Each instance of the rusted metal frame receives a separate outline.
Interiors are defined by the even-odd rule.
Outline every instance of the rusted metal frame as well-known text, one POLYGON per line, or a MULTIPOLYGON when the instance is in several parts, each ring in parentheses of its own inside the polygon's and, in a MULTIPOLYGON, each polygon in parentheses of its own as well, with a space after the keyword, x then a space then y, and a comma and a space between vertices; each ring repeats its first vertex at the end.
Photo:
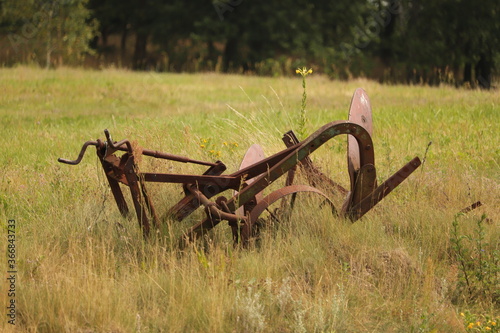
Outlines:
POLYGON ((197 237, 210 230, 219 224, 220 220, 214 220, 210 218, 206 217, 208 218, 205 218, 200 222, 196 224, 190 228, 184 233, 183 238, 188 239, 186 240, 192 241, 197 237))
MULTIPOLYGON (((334 137, 341 134, 351 134, 356 138, 358 143, 367 153, 361 156, 362 164, 373 164, 374 160, 373 150, 373 146, 371 138, 364 128, 356 124, 343 121, 336 121, 325 125, 319 129, 305 140, 285 158, 269 170, 269 172, 258 177, 252 185, 242 190, 239 194, 239 200, 243 203, 270 184, 329 140, 334 137)), ((229 209, 232 209, 233 199, 228 202, 229 209)))
MULTIPOLYGON (((236 189, 247 184, 242 182, 242 178, 253 178, 265 172, 273 165, 277 163, 295 147, 290 148, 280 152, 255 164, 241 170, 229 176, 223 176, 219 178, 199 178, 200 176, 165 174, 161 176, 153 174, 144 174, 144 181, 159 181, 175 183, 181 183, 185 184, 194 183, 202 186, 204 193, 208 195, 210 190, 210 197, 231 188, 236 189), (179 181, 183 176, 187 177, 179 181), (228 178, 231 184, 227 183, 228 178)), ((123 159, 120 159, 113 154, 117 151, 124 151, 132 154, 132 147, 129 140, 123 140, 119 142, 113 142, 109 133, 109 131, 105 130, 106 142, 98 141, 89 141, 84 144, 77 159, 75 161, 59 158, 59 162, 74 165, 79 164, 84 156, 86 150, 89 145, 101 146, 100 159, 103 164, 109 183, 118 206, 123 215, 129 211, 117 182, 121 182, 128 186, 128 180, 123 174, 123 165, 119 165, 123 159), (115 173, 122 173, 122 177, 117 177, 115 173)), ((145 149, 141 152, 144 155, 172 160, 185 163, 192 163, 206 165, 213 167, 219 166, 219 163, 213 163, 194 160, 180 156, 145 149)), ((199 206, 192 198, 184 198, 174 206, 178 209, 169 211, 179 219, 185 218, 187 216, 199 206)))
POLYGON ((120 187, 119 182, 115 177, 111 176, 113 173, 113 168, 111 164, 104 159, 105 150, 103 145, 101 145, 96 148, 97 155, 100 161, 111 189, 112 193, 117 205, 120 212, 122 216, 126 217, 129 212, 128 206, 125 199, 122 191, 120 187))
MULTIPOLYGON (((282 209, 284 209, 283 213, 285 214, 284 217, 285 219, 289 219, 294 208, 295 203, 297 195, 297 193, 292 193, 291 196, 290 201, 284 201, 284 203, 282 207, 282 209), (287 208, 289 209, 286 209, 287 208)), ((293 186, 292 184, 291 186, 293 186)))
POLYGON ((287 178, 286 176, 285 186, 289 186, 292 185, 295 179, 295 177, 297 166, 293 166, 287 173, 287 178))
POLYGON ((146 238, 150 232, 150 225, 149 218, 143 205, 142 201, 143 199, 155 227, 159 226, 158 218, 152 202, 147 192, 142 175, 138 172, 132 147, 128 140, 123 140, 117 143, 112 142, 108 131, 105 130, 107 141, 103 144, 99 139, 97 142, 100 149, 98 149, 98 156, 99 156, 107 177, 112 179, 110 185, 119 209, 123 216, 122 207, 126 203, 118 183, 121 182, 129 187, 132 199, 138 220, 139 224, 143 230, 143 234, 146 238), (114 155, 118 148, 124 145, 127 147, 127 152, 119 158, 114 155))
POLYGON ((146 182, 162 182, 173 183, 192 184, 212 186, 220 189, 212 194, 213 195, 217 194, 229 189, 239 190, 239 187, 244 183, 242 179, 253 178, 262 174, 278 163, 297 146, 289 148, 241 170, 229 175, 190 175, 176 174, 154 173, 142 173, 146 182))
MULTIPOLYGON (((121 215, 127 215, 129 211, 119 184, 121 182, 129 187, 139 223, 143 229, 144 234, 148 236, 150 228, 149 220, 142 204, 142 196, 144 196, 146 205, 153 219, 153 223, 157 224, 158 219, 152 203, 147 193, 144 181, 157 181, 186 184, 194 183, 201 187, 204 193, 212 196, 229 189, 239 190, 242 184, 247 185, 241 180, 246 177, 252 178, 266 171, 273 165, 279 162, 292 148, 282 151, 251 166, 241 170, 229 176, 213 177, 209 175, 200 176, 165 174, 137 174, 134 167, 125 167, 130 157, 124 156, 118 158, 113 154, 117 151, 126 151, 131 157, 133 152, 130 140, 123 140, 119 142, 113 142, 107 130, 105 130, 106 142, 98 141, 89 141, 84 144, 77 159, 73 161, 60 158, 59 162, 75 165, 81 162, 88 146, 92 145, 101 147, 99 157, 121 215)), ((197 199, 184 197, 179 203, 173 206, 178 210, 171 210, 178 219, 184 218, 201 205, 197 199)), ((180 162, 207 165, 216 168, 219 164, 194 160, 175 155, 162 153, 144 149, 142 155, 168 159, 180 162)))
POLYGON ((224 211, 215 203, 211 201, 200 191, 194 186, 190 186, 189 189, 193 195, 195 195, 200 202, 205 208, 207 213, 207 217, 213 220, 213 221, 217 221, 226 220, 230 222, 244 221, 248 220, 246 216, 240 216, 224 211))
MULTIPOLYGON (((370 136, 362 126, 352 123, 344 121, 336 121, 325 125, 295 147, 287 156, 274 166, 266 173, 259 176, 252 185, 241 190, 238 195, 238 205, 243 205, 258 193, 284 174, 294 166, 332 138, 341 134, 352 134, 356 139, 361 148, 366 150, 366 154, 364 154, 360 157, 363 164, 373 164, 374 159, 373 154, 373 144, 370 136)), ((207 221, 206 218, 188 231, 188 235, 191 239, 193 234, 198 234, 204 231, 208 231, 221 221, 207 221)), ((236 198, 232 197, 227 203, 229 210, 235 211, 236 198)))
MULTIPOLYGON (((308 181, 311 186, 318 186, 318 182, 327 184, 330 186, 330 190, 333 189, 338 192, 342 195, 346 195, 349 191, 337 183, 327 176, 316 167, 310 158, 307 157, 299 163, 299 167, 304 171, 308 181)), ((282 139, 286 146, 289 147, 295 144, 300 143, 294 132, 291 130, 284 134, 282 139)), ((290 169, 286 184, 287 185, 291 185, 293 182, 295 168, 291 170, 290 169)))
POLYGON ((421 161, 417 156, 409 162, 374 190, 371 194, 367 196, 345 213, 353 222, 360 218, 367 212, 372 208, 386 196, 395 188, 399 185, 417 169, 421 165, 421 161))
MULTIPOLYGON (((294 146, 280 152, 248 167, 227 176, 199 175, 166 174, 160 173, 143 173, 145 182, 158 182, 179 183, 188 184, 211 185, 224 188, 224 190, 231 189, 235 189, 237 190, 241 183, 242 177, 253 178, 267 171, 271 167, 280 161, 285 156, 297 146, 294 146)), ((122 140, 121 145, 126 144, 129 140, 122 140)), ((217 166, 217 163, 211 163, 210 166, 217 166)))
POLYGON ((352 210, 352 207, 356 205, 373 192, 377 186, 376 175, 376 167, 372 164, 367 164, 361 166, 358 170, 354 171, 353 175, 354 183, 351 184, 351 190, 347 196, 343 205, 342 214, 345 215, 352 210))
MULTIPOLYGON (((293 131, 291 130, 290 130, 283 135, 282 140, 288 148, 299 143, 300 142, 293 131)), ((285 181, 285 186, 289 186, 292 185, 295 178, 295 174, 296 172, 297 166, 295 166, 289 170, 287 174, 286 183, 285 181)), ((307 157, 298 165, 305 165, 308 161, 312 162, 309 157, 307 157)))
POLYGON ((142 204, 141 192, 139 184, 139 178, 135 169, 134 156, 129 154, 124 167, 125 178, 126 177, 131 194, 132 199, 136 212, 137 217, 139 224, 143 231, 143 235, 146 239, 150 233, 150 225, 148 216, 144 207, 142 204))
MULTIPOLYGON (((171 154, 153 150, 143 149, 141 153, 142 155, 179 162, 196 164, 210 166, 216 166, 217 163, 195 160, 183 156, 171 154)), ((107 129, 104 132, 106 136, 106 143, 105 141, 106 152, 103 158, 109 156, 117 151, 122 151, 132 153, 132 147, 130 141, 126 139, 119 142, 113 142, 110 135, 107 129)), ((76 160, 69 160, 61 158, 58 159, 59 162, 72 165, 76 165, 80 163, 86 151, 87 147, 91 145, 98 146, 102 145, 102 141, 99 140, 95 141, 88 141, 83 145, 81 150, 76 160)))
POLYGON ((191 175, 177 174, 155 173, 142 173, 146 182, 174 183, 185 184, 207 185, 209 191, 214 192, 216 194, 224 191, 228 189, 238 189, 242 181, 243 175, 237 177, 221 175, 216 176, 210 175, 191 175), (222 190, 218 190, 219 187, 222 190))
POLYGON ((149 213, 153 221, 153 225, 157 228, 159 227, 159 219, 155 209, 152 201, 149 195, 143 179, 140 175, 139 178, 139 182, 143 197, 144 197, 144 201, 145 203, 149 213))
POLYGON ((118 208, 122 216, 124 217, 128 216, 129 212, 128 206, 124 197, 121 189, 118 182, 110 176, 106 175, 109 184, 114 198, 118 208))
MULTIPOLYGON (((222 161, 218 160, 219 161, 216 161, 214 166, 210 166, 202 175, 206 175, 217 176, 222 175, 223 172, 226 171, 227 167, 225 165, 222 161)), ((188 184, 183 184, 183 190, 186 196, 191 195, 191 194, 188 188, 188 184)), ((205 192, 205 187, 208 187, 206 186, 205 186, 200 189, 205 192)))
MULTIPOLYGON (((240 221, 244 219, 246 223, 247 218, 246 214, 242 214, 238 209, 234 212, 230 211, 227 205, 227 198, 223 196, 219 196, 216 200, 217 207, 221 210, 226 213, 232 214, 236 216, 236 218, 232 218, 228 220, 228 223, 231 228, 234 244, 238 243, 239 236, 240 232, 240 221)), ((243 210, 245 206, 238 207, 243 210)), ((255 198, 251 200, 253 202, 255 198)))
POLYGON ((245 175, 247 180, 248 179, 254 178, 263 174, 267 172, 271 168, 280 162, 293 151, 295 151, 302 144, 297 144, 293 146, 279 152, 258 162, 240 170, 239 170, 229 176, 235 177, 239 177, 245 175))
MULTIPOLYGON (((182 221, 184 218, 188 216, 200 206, 199 200, 190 192, 188 188, 188 184, 184 184, 183 187, 186 196, 169 209, 165 215, 165 216, 173 218, 178 221, 182 221)), ((211 175, 213 176, 220 175, 226 170, 226 166, 222 162, 218 161, 216 166, 212 166, 206 171, 205 171, 204 175, 211 175)), ((207 186, 200 186, 200 190, 207 195, 208 191, 207 186)), ((207 197, 211 197, 209 194, 207 197)))
MULTIPOLYGON (((166 153, 154 150, 144 149, 143 149, 141 153, 143 155, 151 157, 156 158, 174 161, 176 162, 196 164, 200 165, 209 166, 214 166, 217 164, 215 163, 209 162, 196 160, 188 158, 183 156, 166 153)), ((128 151, 128 148, 122 147, 124 146, 120 146, 115 149, 117 150, 124 151, 128 151)))
MULTIPOLYGON (((190 184, 196 184, 202 191, 204 195, 210 198, 229 189, 233 189, 239 191, 249 185, 243 180, 254 178, 268 171, 273 166, 279 162, 299 145, 295 145, 249 166, 227 176, 210 175, 206 173, 205 177, 192 175, 179 181, 179 177, 184 175, 175 175, 171 174, 166 176, 161 176, 161 174, 145 174, 145 181, 162 181, 183 183, 186 186, 190 184)), ((188 216, 201 205, 192 198, 188 199, 184 197, 169 210, 169 215, 174 217, 180 221, 188 216)))
POLYGON ((218 224, 222 220, 227 220, 232 228, 233 240, 236 244, 238 241, 238 226, 241 220, 246 223, 248 221, 246 216, 241 216, 231 213, 231 210, 224 204, 224 211, 219 208, 216 203, 211 201, 200 191, 193 185, 187 187, 190 191, 197 199, 201 205, 205 206, 205 210, 207 217, 199 223, 191 228, 185 233, 183 238, 186 238, 191 241, 197 236, 199 236, 202 232, 210 230, 218 224))

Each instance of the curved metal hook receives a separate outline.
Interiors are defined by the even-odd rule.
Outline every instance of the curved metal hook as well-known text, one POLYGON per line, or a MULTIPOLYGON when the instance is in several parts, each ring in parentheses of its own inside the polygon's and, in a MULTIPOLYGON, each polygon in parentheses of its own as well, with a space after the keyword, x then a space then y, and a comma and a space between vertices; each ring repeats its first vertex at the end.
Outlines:
POLYGON ((98 146, 98 142, 96 141, 88 141, 84 143, 78 156, 76 160, 71 160, 60 158, 58 158, 58 162, 72 165, 76 165, 80 163, 85 153, 88 146, 98 146))

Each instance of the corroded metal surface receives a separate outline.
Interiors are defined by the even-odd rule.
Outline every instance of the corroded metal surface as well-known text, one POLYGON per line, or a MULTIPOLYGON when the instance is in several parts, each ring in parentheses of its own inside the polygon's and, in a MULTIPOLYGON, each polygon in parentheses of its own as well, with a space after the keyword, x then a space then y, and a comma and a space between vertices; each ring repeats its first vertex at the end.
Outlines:
MULTIPOLYGON (((239 170, 244 169, 256 163, 265 159, 265 155, 261 146, 257 144, 252 144, 249 148, 244 156, 240 165, 239 170)), ((250 204, 244 205, 237 208, 236 213, 238 215, 245 215, 247 211, 251 211, 253 207, 256 203, 262 199, 262 191, 257 193, 250 204)), ((251 185, 255 180, 255 178, 245 178, 246 186, 251 185)), ((238 196, 238 191, 234 191, 234 196, 238 196)), ((243 188, 245 184, 241 184, 243 188)))
MULTIPOLYGON (((376 173, 374 165, 366 167, 361 162, 361 156, 365 153, 358 144, 356 138, 352 135, 347 135, 347 154, 348 172, 351 186, 348 194, 344 202, 343 209, 345 213, 350 211, 354 205, 358 204, 361 200, 377 186, 376 181, 376 173)), ((348 117, 349 121, 358 124, 364 128, 371 137, 373 133, 372 115, 371 104, 367 94, 362 88, 356 89, 351 101, 348 117)))
MULTIPOLYGON (((372 114, 370 101, 366 93, 362 88, 357 88, 352 98, 348 116, 349 121, 360 125, 367 131, 370 136, 373 136, 372 114)), ((356 142, 356 138, 351 135, 348 135, 348 164, 349 174, 351 178, 351 184, 353 184, 354 174, 361 167, 360 160, 360 152, 356 142)))

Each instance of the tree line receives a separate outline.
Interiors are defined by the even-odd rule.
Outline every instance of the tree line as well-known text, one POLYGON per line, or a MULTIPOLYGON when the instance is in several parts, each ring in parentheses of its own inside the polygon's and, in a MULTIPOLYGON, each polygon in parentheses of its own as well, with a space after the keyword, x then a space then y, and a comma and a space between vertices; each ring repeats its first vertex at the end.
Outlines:
POLYGON ((389 82, 438 84, 442 82, 489 88, 500 60, 500 0, 486 0, 478 2, 470 0, 345 0, 328 1, 282 0, 134 0, 1 0, 0 5, 1 14, 0 29, 1 44, 0 61, 4 66, 29 62, 49 67, 61 65, 77 65, 108 66, 112 64, 137 70, 242 72, 264 75, 291 75, 296 67, 306 65, 333 78, 345 79, 362 76, 389 82))

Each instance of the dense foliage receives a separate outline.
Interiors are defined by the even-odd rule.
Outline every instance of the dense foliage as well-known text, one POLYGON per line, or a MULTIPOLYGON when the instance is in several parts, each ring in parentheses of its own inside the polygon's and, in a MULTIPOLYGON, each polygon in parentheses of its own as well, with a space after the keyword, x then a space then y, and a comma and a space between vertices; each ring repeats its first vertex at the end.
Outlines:
POLYGON ((292 68, 308 64, 335 78, 366 76, 389 82, 431 83, 465 83, 489 88, 500 53, 500 1, 486 0, 479 3, 468 0, 345 0, 331 1, 207 0, 203 1, 159 0, 126 1, 110 0, 5 0, 0 3, 1 9, 0 34, 2 38, 0 60, 4 65, 32 61, 49 66, 76 61, 82 55, 94 50, 96 55, 86 60, 93 65, 114 65, 139 69, 153 69, 163 71, 197 71, 248 72, 266 75, 292 74, 292 68))

